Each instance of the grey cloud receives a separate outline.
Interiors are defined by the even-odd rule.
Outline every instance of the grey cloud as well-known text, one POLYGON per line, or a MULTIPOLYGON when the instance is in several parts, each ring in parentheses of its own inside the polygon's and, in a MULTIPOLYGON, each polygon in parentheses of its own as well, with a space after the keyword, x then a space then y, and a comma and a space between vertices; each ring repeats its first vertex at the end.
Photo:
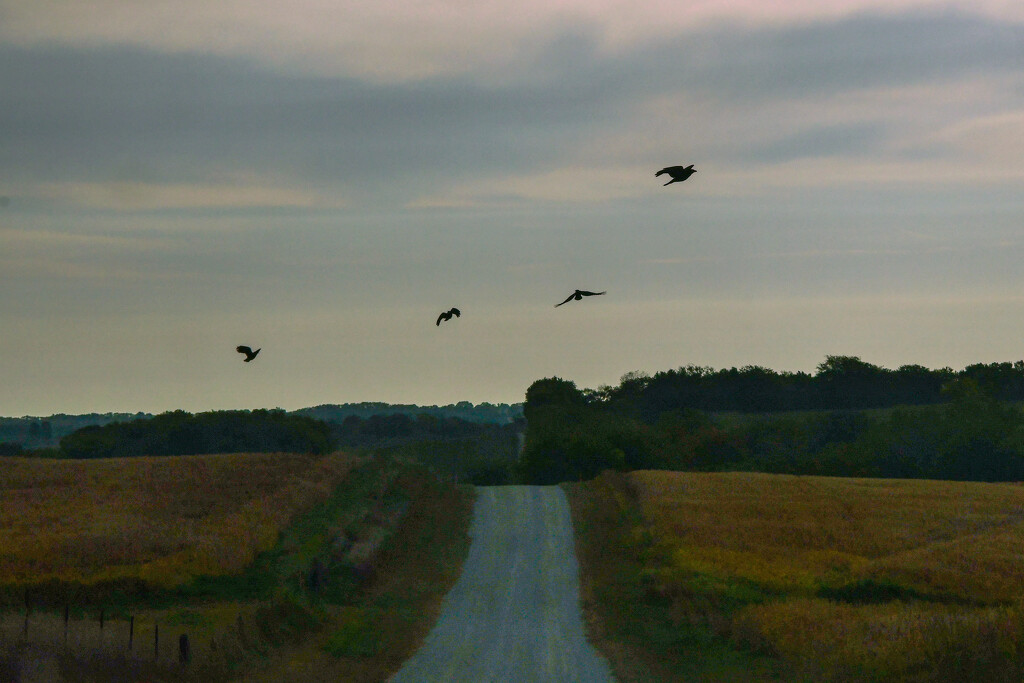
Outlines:
POLYGON ((782 162, 809 157, 823 157, 841 155, 863 156, 876 149, 880 142, 884 140, 884 127, 875 124, 815 126, 770 142, 748 151, 745 157, 751 160, 772 163, 782 162))
POLYGON ((896 87, 935 79, 944 81, 979 72, 1017 73, 1024 60, 1024 26, 953 13, 911 13, 893 16, 861 15, 832 22, 774 29, 708 32, 693 39, 682 37, 658 48, 666 60, 676 59, 679 69, 678 85, 697 88, 725 99, 746 100, 775 99, 812 94, 819 95, 870 87, 896 87))
MULTIPOLYGON (((84 49, 0 47, 0 172, 47 180, 139 180, 159 182, 201 181, 219 174, 270 170, 274 174, 331 188, 345 187, 352 195, 405 198, 478 174, 544 169, 564 160, 575 145, 618 122, 638 101, 664 94, 691 94, 742 109, 762 101, 817 96, 859 88, 894 87, 933 81, 951 81, 974 73, 1017 73, 1024 60, 1024 27, 959 14, 914 13, 894 16, 862 16, 798 27, 745 30, 718 28, 614 54, 606 54, 586 31, 574 29, 545 44, 524 46, 522 58, 502 80, 483 82, 466 77, 387 84, 277 72, 239 60, 195 54, 168 54, 123 47, 84 49)), ((748 160, 770 161, 809 155, 846 154, 879 140, 881 128, 855 125, 848 128, 823 128, 771 142, 749 152, 748 160)))
POLYGON ((376 85, 349 79, 312 78, 269 72, 227 59, 185 55, 166 55, 125 48, 85 51, 0 49, 0 90, 8 94, 0 104, 0 133, 7 143, 0 148, 0 164, 9 169, 29 170, 36 178, 63 180, 91 176, 99 179, 181 181, 224 165, 258 170, 271 164, 312 180, 324 177, 358 186, 406 179, 434 168, 440 174, 459 174, 458 168, 497 168, 548 163, 593 120, 600 94, 591 87, 520 86, 513 89, 497 89, 451 80, 402 85, 376 85))

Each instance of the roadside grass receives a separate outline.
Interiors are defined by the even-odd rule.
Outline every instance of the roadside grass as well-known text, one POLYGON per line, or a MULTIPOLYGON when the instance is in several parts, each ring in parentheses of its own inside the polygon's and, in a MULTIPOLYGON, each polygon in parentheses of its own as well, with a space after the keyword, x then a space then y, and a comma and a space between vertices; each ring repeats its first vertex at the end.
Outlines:
MULTIPOLYGON (((239 571, 196 576, 155 586, 135 579, 94 584, 50 580, 29 585, 31 604, 28 636, 24 635, 25 606, 0 614, 0 674, 39 662, 48 663, 65 680, 99 681, 260 679, 269 680, 317 680, 282 666, 286 662, 317 661, 339 680, 377 680, 378 672, 398 668, 393 653, 411 652, 433 622, 440 599, 454 580, 468 544, 467 533, 472 500, 471 489, 444 484, 418 466, 388 458, 351 458, 344 477, 307 509, 295 512, 276 535, 276 542, 239 571), (189 636, 192 660, 186 668, 178 664, 178 637, 189 636), (63 618, 64 600, 70 603, 67 629, 63 618), (98 627, 99 613, 105 613, 104 629, 98 627), (128 650, 130 628, 135 641, 128 650), (414 583, 402 586, 403 577, 414 583)), ((25 583, 9 589, 9 598, 22 598, 25 583)))
MULTIPOLYGON (((618 535, 637 558, 634 577, 648 603, 662 601, 668 630, 689 633, 696 627, 707 629, 716 645, 773 659, 786 680, 829 681, 1018 681, 1024 679, 1024 606, 1021 601, 1019 577, 1024 576, 1024 487, 1019 485, 915 480, 856 479, 737 473, 635 472, 625 475, 607 473, 577 488, 579 498, 614 500, 621 510, 618 535)), ((623 596, 611 592, 593 611, 600 622, 623 610, 623 596)), ((666 662, 665 653, 641 643, 651 658, 666 662)))
MULTIPOLYGON (((608 659, 618 679, 624 683, 656 681, 757 681, 778 680, 775 662, 748 649, 736 647, 718 633, 715 621, 681 618, 670 596, 657 585, 655 573, 665 560, 641 513, 634 493, 624 474, 607 472, 589 482, 563 484, 570 502, 581 574, 581 597, 589 638, 608 659)), ((744 586, 718 585, 717 592, 707 588, 706 595, 726 600, 733 592, 746 599, 744 586)))
POLYGON ((348 683, 369 683, 386 680, 416 651, 437 619, 443 598, 457 580, 469 548, 469 532, 474 496, 472 487, 459 486, 425 475, 418 469, 403 472, 394 485, 411 501, 400 525, 380 550, 365 581, 345 605, 321 605, 326 616, 318 634, 301 647, 280 651, 271 664, 257 674, 249 674, 245 680, 276 681, 344 680, 348 683))

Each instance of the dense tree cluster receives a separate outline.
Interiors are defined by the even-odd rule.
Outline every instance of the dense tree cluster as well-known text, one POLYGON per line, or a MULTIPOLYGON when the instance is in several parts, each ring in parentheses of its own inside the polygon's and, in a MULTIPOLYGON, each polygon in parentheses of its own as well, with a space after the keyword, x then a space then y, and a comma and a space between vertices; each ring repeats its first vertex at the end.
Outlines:
POLYGON ((20 443, 14 442, 0 442, 0 457, 5 456, 16 456, 21 454, 23 449, 20 443))
POLYGON ((540 379, 529 388, 524 409, 528 424, 526 445, 520 464, 520 479, 530 483, 549 483, 590 478, 603 470, 664 469, 707 471, 732 470, 802 474, 991 481, 1024 481, 1024 411, 1013 401, 1024 387, 1024 363, 971 366, 959 373, 906 366, 894 374, 850 357, 829 357, 816 376, 791 381, 764 369, 718 372, 689 369, 649 377, 634 372, 623 377, 620 387, 581 391, 571 382, 557 378, 540 379), (795 387, 819 399, 813 410, 782 412, 791 408, 795 387), (924 405, 893 405, 898 398, 917 397, 924 405), (759 388, 761 392, 742 405, 741 393, 759 388), (766 400, 772 393, 783 398, 778 406, 766 400), (709 404, 730 412, 708 413, 709 404), (753 405, 766 412, 754 414, 753 405))
POLYGON ((168 412, 151 418, 86 427, 62 438, 60 442, 60 457, 87 458, 244 452, 300 452, 327 453, 335 446, 328 425, 312 418, 290 415, 281 410, 255 410, 251 411, 214 411, 192 415, 184 411, 168 412))
POLYGON ((487 422, 473 422, 454 417, 439 417, 425 413, 412 416, 400 413, 374 415, 364 418, 352 414, 340 422, 329 422, 332 435, 340 446, 353 447, 374 447, 421 440, 436 441, 461 440, 522 431, 521 421, 505 424, 487 422))
POLYGON ((45 418, 37 417, 0 417, 0 442, 11 442, 19 444, 25 449, 36 449, 56 446, 61 438, 85 426, 106 424, 150 417, 151 415, 144 413, 117 413, 70 415, 60 413, 45 418))
POLYGON ((520 449, 520 437, 526 425, 522 417, 510 423, 473 422, 453 417, 439 417, 429 414, 410 415, 400 414, 373 415, 364 419, 351 414, 340 423, 331 423, 332 434, 341 447, 371 448, 381 454, 390 454, 417 460, 439 474, 455 478, 459 481, 481 485, 513 483, 514 472, 520 449))
MULTIPOLYGON (((425 406, 371 402, 322 405, 297 410, 288 413, 341 424, 347 417, 354 416, 366 420, 376 416, 403 415, 413 419, 424 414, 441 419, 456 418, 469 422, 492 424, 511 424, 522 418, 522 404, 493 404, 485 402, 478 404, 463 401, 455 404, 425 406)), ((56 414, 46 417, 0 417, 0 443, 10 444, 0 450, 0 455, 11 455, 16 449, 37 454, 58 446, 61 438, 87 426, 151 418, 152 414, 140 413, 93 413, 78 415, 56 414)))
POLYGON ((548 484, 571 480, 588 479, 605 469, 629 470, 657 466, 651 447, 650 430, 647 426, 608 407, 591 405, 573 382, 554 377, 537 381, 527 391, 524 411, 528 426, 525 446, 520 463, 520 478, 527 483, 548 484))
POLYGON ((455 404, 423 406, 408 404, 391 404, 379 402, 371 402, 336 404, 326 404, 294 411, 294 414, 304 415, 329 422, 342 422, 349 417, 357 417, 365 420, 377 416, 403 415, 412 418, 424 415, 440 418, 456 418, 469 422, 505 424, 513 422, 522 416, 522 404, 492 404, 487 402, 476 404, 466 401, 462 401, 455 404))
POLYGON ((1024 401, 1024 361, 971 365, 958 372, 948 368, 932 370, 919 365, 905 365, 893 370, 868 363, 855 356, 828 356, 813 375, 802 372, 779 372, 758 366, 717 370, 691 365, 649 376, 640 372, 625 375, 618 387, 605 387, 585 392, 590 401, 607 402, 637 417, 652 422, 663 413, 687 408, 705 411, 774 412, 800 410, 864 409, 902 405, 923 405, 943 402, 942 387, 955 380, 972 379, 1000 400, 1024 401))

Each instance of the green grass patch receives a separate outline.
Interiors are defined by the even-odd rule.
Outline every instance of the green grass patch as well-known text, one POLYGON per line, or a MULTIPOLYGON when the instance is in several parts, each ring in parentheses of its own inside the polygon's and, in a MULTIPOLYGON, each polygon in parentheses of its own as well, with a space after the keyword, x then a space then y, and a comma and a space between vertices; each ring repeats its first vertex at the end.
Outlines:
MULTIPOLYGON (((474 494, 471 488, 440 481, 415 466, 398 471, 384 499, 409 501, 400 524, 382 545, 364 579, 355 587, 346 604, 336 605, 325 599, 320 609, 327 615, 320 638, 311 641, 292 657, 311 661, 302 680, 343 680, 349 683, 368 683, 387 680, 419 646, 437 619, 443 598, 457 579, 469 547, 468 527, 471 519, 474 494)), ((287 676, 275 668, 258 680, 277 681, 287 676)))
POLYGON ((685 599, 670 593, 658 577, 663 571, 661 552, 649 534, 643 532, 643 520, 622 475, 606 473, 594 481, 580 484, 563 484, 571 504, 581 576, 582 600, 590 638, 609 660, 619 679, 625 683, 644 681, 762 681, 779 680, 776 661, 735 646, 721 629, 728 621, 720 614, 723 609, 730 610, 765 599, 765 592, 747 582, 724 582, 698 574, 691 577, 685 599))
POLYGON ((254 618, 263 639, 273 645, 293 644, 297 642, 323 622, 325 617, 317 613, 292 594, 287 592, 280 592, 273 600, 262 603, 256 609, 254 618))
POLYGON ((895 601, 915 601, 965 605, 985 604, 983 602, 943 592, 924 592, 889 581, 880 581, 868 578, 836 586, 823 586, 816 591, 816 596, 825 599, 852 604, 880 604, 895 601))
POLYGON ((358 608, 346 608, 336 619, 336 625, 332 630, 331 635, 323 646, 324 651, 337 658, 347 657, 358 658, 372 657, 379 653, 383 644, 383 637, 372 617, 368 615, 366 609, 358 608))

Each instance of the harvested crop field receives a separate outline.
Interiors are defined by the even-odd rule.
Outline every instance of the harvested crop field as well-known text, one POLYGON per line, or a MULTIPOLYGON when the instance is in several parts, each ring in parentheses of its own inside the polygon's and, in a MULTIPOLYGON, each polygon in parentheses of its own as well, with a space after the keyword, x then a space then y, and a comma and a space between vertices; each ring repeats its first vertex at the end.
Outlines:
POLYGON ((1020 680, 1024 672, 1024 606, 1019 588, 1024 566, 1024 489, 1021 485, 935 481, 837 478, 739 473, 647 472, 626 474, 623 486, 638 513, 632 535, 646 546, 648 591, 671 602, 671 613, 678 624, 703 623, 719 638, 742 650, 768 655, 784 664, 788 680, 1020 680))
POLYGON ((677 570, 747 580, 769 590, 788 591, 842 586, 855 579, 890 582, 922 595, 978 603, 1000 603, 1017 599, 1024 570, 1024 485, 966 482, 816 477, 744 473, 647 472, 629 474, 644 517, 652 522, 658 537, 671 545, 673 564, 677 570))
POLYGON ((0 463, 0 585, 10 588, 56 580, 84 584, 127 579, 165 588, 178 585, 197 575, 221 575, 239 572, 260 552, 269 549, 293 517, 327 498, 359 460, 342 452, 326 456, 276 453, 76 460, 5 458, 0 463))

